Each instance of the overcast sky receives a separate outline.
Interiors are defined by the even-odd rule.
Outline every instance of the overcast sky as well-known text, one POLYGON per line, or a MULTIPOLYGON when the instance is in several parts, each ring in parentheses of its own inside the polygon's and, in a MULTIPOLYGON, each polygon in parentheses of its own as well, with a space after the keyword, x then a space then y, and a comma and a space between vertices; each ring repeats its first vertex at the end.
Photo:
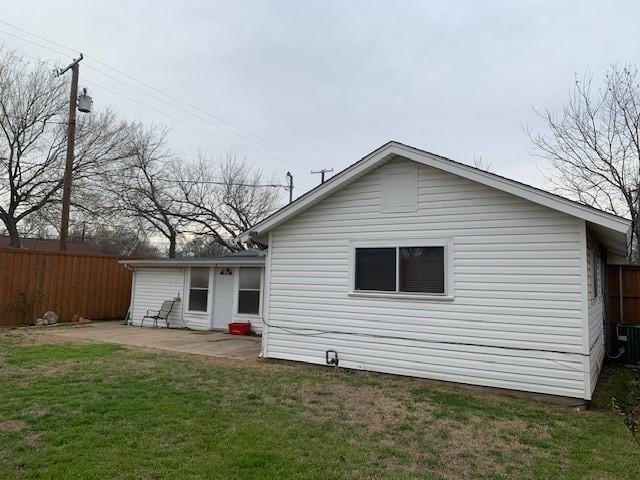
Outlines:
POLYGON ((611 63, 640 63, 637 22, 640 17, 640 2, 634 1, 503 1, 272 1, 55 1, 4 0, 0 19, 47 40, 38 39, 0 22, 0 42, 27 55, 67 64, 75 54, 60 44, 84 53, 80 85, 89 87, 97 109, 112 105, 124 118, 171 126, 171 146, 188 157, 202 151, 214 156, 232 152, 249 159, 282 182, 287 169, 295 175, 297 196, 320 180, 308 172, 323 167, 341 170, 388 140, 396 140, 470 164, 476 156, 491 164, 494 172, 539 186, 545 186, 539 169, 545 162, 534 155, 522 126, 543 127, 532 108, 561 107, 578 73, 588 70, 599 76, 611 63))

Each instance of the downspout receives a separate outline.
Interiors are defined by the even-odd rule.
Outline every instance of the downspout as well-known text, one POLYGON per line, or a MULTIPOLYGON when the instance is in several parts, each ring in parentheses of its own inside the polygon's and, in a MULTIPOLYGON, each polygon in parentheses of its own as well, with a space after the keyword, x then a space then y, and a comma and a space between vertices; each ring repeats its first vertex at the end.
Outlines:
POLYGON ((263 309, 262 316, 263 314, 262 337, 260 358, 266 358, 268 354, 268 348, 270 304, 271 278, 271 270, 273 246, 272 232, 268 232, 268 247, 265 262, 263 288, 263 309))
POLYGON ((133 325, 133 308, 135 296, 136 278, 136 272, 135 267, 131 267, 125 263, 124 267, 128 270, 132 272, 132 280, 131 291, 130 302, 127 314, 127 319, 126 317, 122 325, 133 325))
POLYGON ((609 295, 608 272, 608 253, 607 249, 603 247, 600 251, 601 277, 603 310, 603 330, 604 338, 603 338, 605 353, 609 342, 609 336, 608 332, 609 328, 609 295))

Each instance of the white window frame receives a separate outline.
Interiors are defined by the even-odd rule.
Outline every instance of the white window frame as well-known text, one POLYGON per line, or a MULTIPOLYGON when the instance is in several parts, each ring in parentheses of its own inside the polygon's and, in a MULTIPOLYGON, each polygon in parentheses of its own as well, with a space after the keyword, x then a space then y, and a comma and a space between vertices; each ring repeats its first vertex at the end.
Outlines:
MULTIPOLYGON (((237 275, 235 275, 234 296, 234 309, 233 307, 234 317, 245 318, 256 318, 254 319, 262 318, 264 295, 264 268, 254 266, 248 267, 237 267, 237 275), (259 301, 259 309, 257 314, 243 313, 239 313, 239 307, 240 277, 242 268, 256 268, 260 270, 260 286, 259 290, 260 294, 259 301)), ((257 291, 254 289, 242 289, 249 291, 257 291)))
POLYGON ((422 300, 453 300, 455 295, 454 288, 454 239, 433 239, 415 238, 417 239, 354 241, 350 242, 350 255, 349 264, 350 282, 348 295, 354 297, 365 297, 422 300), (399 250, 403 247, 444 247, 444 293, 399 292, 401 291, 391 292, 355 290, 355 257, 357 248, 396 248, 396 288, 399 289, 399 277, 400 273, 399 262, 399 250))
MULTIPOLYGON (((211 311, 212 303, 212 268, 208 266, 199 266, 195 267, 187 267, 187 280, 186 299, 185 312, 190 314, 199 315, 209 315, 211 311), (189 307, 190 303, 191 283, 191 274, 192 268, 208 268, 208 277, 207 300, 207 311, 190 310, 189 307)), ((204 290, 204 288, 199 287, 195 287, 193 289, 204 290)))

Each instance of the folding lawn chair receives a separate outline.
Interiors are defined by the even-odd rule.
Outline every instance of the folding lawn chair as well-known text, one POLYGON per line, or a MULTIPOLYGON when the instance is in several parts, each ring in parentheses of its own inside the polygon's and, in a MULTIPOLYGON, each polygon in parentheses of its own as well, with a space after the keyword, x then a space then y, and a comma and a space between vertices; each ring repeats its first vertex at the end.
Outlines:
POLYGON ((158 326, 158 320, 164 320, 168 329, 169 327, 169 320, 168 318, 174 305, 176 302, 175 298, 174 300, 165 300, 162 304, 161 309, 154 314, 153 315, 151 310, 147 310, 147 314, 143 317, 140 325, 142 328, 145 319, 152 319, 154 322, 154 328, 158 326))

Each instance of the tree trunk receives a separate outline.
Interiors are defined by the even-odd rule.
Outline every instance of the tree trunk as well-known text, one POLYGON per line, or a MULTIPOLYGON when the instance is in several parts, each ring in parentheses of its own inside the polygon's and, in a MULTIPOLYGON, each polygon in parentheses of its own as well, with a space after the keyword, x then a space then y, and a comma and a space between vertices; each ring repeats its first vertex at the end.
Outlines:
POLYGON ((632 216, 631 239, 629 248, 630 252, 629 257, 630 263, 640 263, 640 223, 637 215, 633 214, 632 216))
POLYGON ((10 248, 20 248, 21 244, 16 222, 10 218, 5 218, 4 221, 10 240, 10 248))
POLYGON ((170 241, 169 248, 169 258, 175 258, 176 256, 176 247, 177 239, 176 232, 172 231, 169 238, 169 243, 170 241))

